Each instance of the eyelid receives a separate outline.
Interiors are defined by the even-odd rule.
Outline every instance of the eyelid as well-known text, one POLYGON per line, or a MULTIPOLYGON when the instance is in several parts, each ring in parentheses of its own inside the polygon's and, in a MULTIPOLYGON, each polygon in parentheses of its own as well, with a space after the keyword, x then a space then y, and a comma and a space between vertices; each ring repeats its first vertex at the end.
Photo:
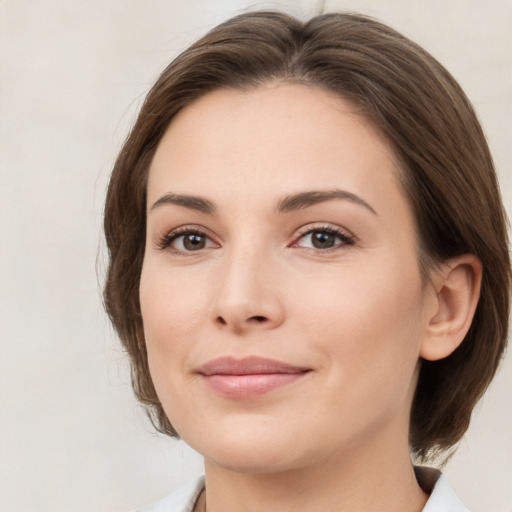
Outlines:
MULTIPOLYGON (((325 253, 337 250, 343 247, 354 245, 358 239, 348 230, 337 225, 324 223, 313 224, 305 225, 299 228, 291 243, 287 247, 300 247, 298 244, 301 239, 314 232, 324 232, 332 234, 341 241, 333 247, 323 249, 308 247, 301 248, 318 253, 325 253)), ((220 248, 220 244, 207 228, 199 225, 192 224, 179 226, 167 232, 163 235, 159 237, 155 244, 157 249, 162 250, 169 250, 177 254, 189 256, 200 253, 206 249, 211 249, 212 247, 205 247, 196 251, 189 251, 177 249, 172 247, 172 243, 177 239, 187 234, 195 234, 206 237, 211 243, 220 248)))
POLYGON ((170 250, 175 253, 183 255, 194 255, 194 253, 199 253, 205 249, 209 249, 212 247, 206 247, 202 249, 198 249, 197 251, 183 251, 172 247, 172 243, 177 239, 187 234, 196 234, 205 237, 218 247, 220 245, 211 234, 210 231, 202 226, 194 225, 183 225, 166 232, 166 233, 158 238, 155 245, 157 249, 164 250, 170 250))
POLYGON ((315 252, 324 253, 336 250, 347 246, 351 246, 356 243, 357 239, 351 232, 339 226, 331 224, 322 223, 320 224, 309 224, 299 228, 297 235, 290 246, 293 247, 298 247, 298 242, 305 237, 305 236, 315 232, 324 232, 332 234, 339 238, 342 242, 331 248, 323 249, 312 248, 304 247, 304 249, 308 249, 315 252))

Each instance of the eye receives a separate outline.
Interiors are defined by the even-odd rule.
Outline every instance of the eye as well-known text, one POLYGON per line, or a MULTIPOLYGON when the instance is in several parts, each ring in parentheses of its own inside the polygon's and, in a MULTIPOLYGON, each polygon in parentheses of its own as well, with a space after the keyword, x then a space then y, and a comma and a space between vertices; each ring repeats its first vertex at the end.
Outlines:
POLYGON ((217 244, 210 239, 204 232, 196 229, 185 228, 183 229, 176 230, 164 236, 160 241, 158 245, 159 249, 164 249, 169 248, 177 252, 184 253, 198 251, 208 248, 217 247, 217 244))
POLYGON ((324 251, 337 248, 346 245, 352 245, 355 243, 353 237, 345 233, 338 228, 330 227, 322 227, 320 228, 310 229, 301 235, 300 237, 293 245, 299 247, 308 248, 320 251, 324 251))

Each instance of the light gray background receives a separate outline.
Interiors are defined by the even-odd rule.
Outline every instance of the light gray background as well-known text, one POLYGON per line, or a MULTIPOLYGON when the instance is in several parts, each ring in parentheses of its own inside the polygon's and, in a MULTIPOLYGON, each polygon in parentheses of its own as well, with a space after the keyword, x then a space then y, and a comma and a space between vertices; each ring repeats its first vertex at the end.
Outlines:
MULTIPOLYGON (((215 0, 114 0, 81 2, 65 0, 0 0, 0 511, 45 512, 127 511, 157 499, 201 472, 201 459, 183 444, 155 435, 131 395, 127 362, 102 312, 99 287, 104 271, 104 250, 101 239, 102 204, 109 170, 143 97, 160 70, 178 52, 216 23, 250 5, 264 8, 279 6, 301 16, 316 14, 321 7, 320 2, 262 2, 215 0)), ((508 0, 353 0, 325 1, 325 10, 355 10, 381 18, 423 45, 452 71, 476 106, 486 130, 499 170, 505 202, 509 210, 512 202, 511 138, 512 98, 512 2, 508 0)), ((476 512, 512 512, 512 363, 510 354, 492 387, 476 411, 468 434, 445 471, 465 502, 476 512)))

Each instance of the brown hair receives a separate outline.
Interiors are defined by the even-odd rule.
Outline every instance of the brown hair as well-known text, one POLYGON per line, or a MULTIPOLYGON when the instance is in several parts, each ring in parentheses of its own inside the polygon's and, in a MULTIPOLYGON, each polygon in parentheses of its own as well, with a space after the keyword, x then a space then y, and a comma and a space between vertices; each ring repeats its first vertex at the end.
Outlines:
POLYGON ((139 300, 139 283, 145 246, 146 186, 150 163, 159 141, 174 117, 183 107, 212 90, 224 87, 246 89, 274 80, 305 83, 321 87, 357 104, 363 113, 379 127, 393 145, 401 163, 402 180, 416 218, 423 268, 463 253, 474 253, 483 263, 483 280, 480 299, 472 325, 462 345, 446 359, 433 362, 423 361, 411 414, 410 441, 412 452, 421 458, 452 447, 467 430, 472 410, 492 379, 506 345, 511 277, 505 215, 490 153, 484 135, 470 103, 453 77, 427 52, 394 30, 370 18, 353 14, 326 14, 303 23, 286 14, 275 12, 255 12, 237 16, 215 28, 175 59, 163 72, 147 96, 136 122, 115 163, 107 193, 104 228, 110 258, 104 296, 106 309, 131 359, 133 388, 138 399, 145 404, 156 428, 172 436, 177 436, 159 401, 149 373, 139 300))

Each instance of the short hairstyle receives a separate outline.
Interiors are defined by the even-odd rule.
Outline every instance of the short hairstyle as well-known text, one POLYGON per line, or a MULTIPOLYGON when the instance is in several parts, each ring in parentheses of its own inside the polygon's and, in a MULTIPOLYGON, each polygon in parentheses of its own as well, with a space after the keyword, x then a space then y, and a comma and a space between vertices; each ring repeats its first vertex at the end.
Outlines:
POLYGON ((422 361, 410 419, 410 451, 421 461, 455 446, 467 429, 472 410, 495 374, 506 345, 509 315, 511 273, 507 237, 507 223, 490 152, 476 114, 460 86, 441 64, 419 46, 391 28, 371 18, 355 14, 325 14, 303 22, 281 12, 259 11, 237 16, 219 25, 182 53, 165 69, 149 92, 133 127, 115 163, 108 188, 105 210, 104 227, 109 259, 104 295, 106 310, 130 358, 134 391, 159 431, 178 437, 160 403, 149 372, 139 297, 139 285, 144 253, 146 222, 146 189, 150 163, 161 138, 176 114, 187 105, 209 92, 221 88, 247 90, 274 81, 308 84, 319 87, 354 103, 362 114, 381 130, 393 147, 400 165, 399 174, 415 216, 420 249, 419 259, 424 272, 448 258, 465 253, 475 254, 483 264, 481 295, 472 324, 462 344, 447 358, 437 361, 422 361))

